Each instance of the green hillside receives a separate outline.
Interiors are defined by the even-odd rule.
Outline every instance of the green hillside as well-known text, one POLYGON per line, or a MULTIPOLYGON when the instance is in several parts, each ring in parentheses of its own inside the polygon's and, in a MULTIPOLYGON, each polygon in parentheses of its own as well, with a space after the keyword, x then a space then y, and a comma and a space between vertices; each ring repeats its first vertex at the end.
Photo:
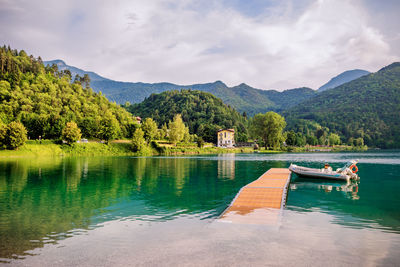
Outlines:
POLYGON ((283 113, 288 121, 288 128, 298 130, 305 131, 298 126, 302 124, 301 119, 316 121, 323 126, 327 127, 332 131, 336 131, 341 135, 343 140, 350 140, 361 137, 368 146, 384 148, 400 148, 400 63, 394 63, 377 72, 365 76, 330 90, 325 91, 295 107, 283 113))
POLYGON ((213 83, 186 85, 179 85, 168 83, 157 83, 153 84, 143 83, 137 83, 117 82, 109 80, 101 80, 92 82, 93 87, 99 91, 102 91, 109 99, 118 103, 123 103, 127 102, 134 103, 138 103, 142 101, 153 93, 159 93, 167 91, 185 89, 197 90, 210 93, 221 99, 226 104, 230 105, 240 112, 246 112, 250 117, 258 113, 264 113, 271 110, 276 111, 284 110, 316 95, 316 91, 309 88, 301 88, 291 89, 280 92, 273 90, 262 90, 251 87, 243 83, 237 86, 229 87, 221 81, 217 81, 213 83))
POLYGON ((175 90, 173 91, 168 91, 158 94, 152 94, 141 103, 132 105, 126 107, 129 111, 144 118, 151 117, 159 124, 159 127, 173 119, 175 114, 181 114, 183 120, 189 128, 190 133, 203 137, 205 141, 216 142, 216 130, 223 128, 235 128, 237 132, 238 141, 247 139, 246 124, 246 119, 230 106, 226 105, 218 98, 209 93, 193 90, 175 90))
POLYGON ((68 65, 62 60, 45 61, 46 65, 56 64, 60 70, 70 70, 73 75, 78 74, 81 76, 88 74, 92 80, 91 85, 96 92, 101 92, 110 100, 122 104, 126 102, 135 103, 140 103, 147 97, 154 93, 161 93, 167 91, 186 89, 197 90, 210 93, 223 100, 224 103, 230 105, 240 112, 246 112, 250 117, 258 113, 264 113, 271 110, 276 111, 284 110, 293 106, 311 97, 315 96, 317 92, 309 88, 302 88, 290 89, 280 92, 273 90, 263 90, 254 88, 243 83, 237 86, 229 87, 221 81, 210 83, 187 85, 179 85, 171 83, 161 82, 163 83, 122 82, 116 81, 102 77, 95 73, 87 71, 68 65))
POLYGON ((129 136, 134 126, 132 115, 116 104, 110 102, 101 94, 93 92, 87 79, 77 80, 71 84, 71 74, 67 71, 59 71, 56 66, 43 67, 42 59, 28 56, 24 50, 18 51, 5 46, 0 48, 0 122, 7 123, 14 121, 21 121, 27 129, 29 138, 34 139, 40 137, 48 139, 56 139, 60 137, 61 133, 67 122, 72 121, 76 122, 81 129, 84 137, 101 138, 108 125, 115 130, 115 136, 129 136))

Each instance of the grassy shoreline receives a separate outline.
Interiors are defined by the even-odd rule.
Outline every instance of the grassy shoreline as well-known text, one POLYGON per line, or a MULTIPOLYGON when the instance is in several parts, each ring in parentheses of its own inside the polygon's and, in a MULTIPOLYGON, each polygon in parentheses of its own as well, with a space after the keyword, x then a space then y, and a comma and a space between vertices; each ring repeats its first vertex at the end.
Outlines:
POLYGON ((288 147, 284 150, 265 150, 263 149, 255 151, 251 147, 235 148, 222 148, 211 146, 201 148, 185 145, 173 147, 158 146, 157 143, 153 143, 146 151, 137 153, 131 151, 130 142, 112 142, 108 144, 99 143, 95 142, 75 144, 71 146, 63 144, 56 144, 51 141, 46 140, 41 143, 38 141, 31 141, 16 150, 0 150, 0 158, 9 157, 32 157, 55 156, 145 156, 168 155, 184 155, 207 154, 232 153, 274 153, 319 152, 359 151, 365 151, 367 147, 351 147, 347 146, 327 147, 288 147))
POLYGON ((239 148, 229 149, 213 147, 200 148, 194 147, 171 147, 160 150, 153 147, 143 152, 136 153, 131 151, 130 143, 112 143, 108 144, 98 143, 93 143, 75 144, 71 146, 67 145, 63 145, 46 142, 44 143, 29 143, 22 146, 16 150, 0 150, 0 158, 11 157, 32 157, 55 156, 144 156, 167 155, 178 155, 201 154, 235 153, 250 153, 254 150, 251 148, 239 148))

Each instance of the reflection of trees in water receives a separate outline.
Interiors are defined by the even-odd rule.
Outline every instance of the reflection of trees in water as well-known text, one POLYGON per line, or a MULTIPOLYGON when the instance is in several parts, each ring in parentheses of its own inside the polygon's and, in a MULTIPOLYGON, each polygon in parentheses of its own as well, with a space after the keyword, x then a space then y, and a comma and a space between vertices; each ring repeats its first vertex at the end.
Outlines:
POLYGON ((265 171, 263 165, 260 170, 254 169, 254 162, 236 162, 236 175, 242 179, 217 179, 218 160, 202 160, 186 158, 164 158, 94 157, 92 158, 63 158, 26 160, 18 159, 0 162, 0 215, 0 257, 9 257, 13 254, 22 255, 25 251, 42 246, 46 242, 54 242, 61 238, 65 238, 72 229, 88 229, 94 217, 98 223, 110 219, 110 212, 105 208, 125 202, 129 202, 129 206, 117 211, 119 216, 127 217, 133 215, 135 206, 145 204, 144 215, 153 215, 161 210, 169 214, 184 210, 189 213, 213 212, 217 216, 233 198, 239 188, 258 177, 265 171), (29 242, 34 239, 38 242, 29 242))
MULTIPOLYGON (((67 232, 75 228, 87 229, 90 224, 90 218, 99 212, 98 209, 110 206, 119 198, 128 194, 132 189, 132 184, 128 182, 126 178, 112 178, 109 174, 115 171, 120 172, 124 167, 118 168, 118 162, 111 160, 91 159, 66 158, 59 160, 52 160, 50 165, 44 159, 34 160, 20 160, 1 162, 0 181, 1 186, 0 203, 3 203, 0 207, 0 257, 10 257, 14 254, 22 255, 24 251, 43 246, 44 242, 51 242, 67 236, 67 232), (43 237, 48 237, 48 241, 43 241, 43 237)), ((121 171, 127 173, 126 169, 121 171)))
POLYGON ((162 158, 136 158, 133 162, 134 169, 133 176, 138 186, 138 190, 143 190, 149 194, 154 194, 158 192, 160 188, 167 187, 169 193, 173 192, 174 194, 179 195, 184 187, 186 178, 188 176, 191 166, 191 161, 177 158, 166 159, 162 158))
POLYGON ((28 173, 28 166, 25 164, 18 161, 8 161, 6 162, 0 162, 0 181, 1 187, 0 194, 3 194, 8 191, 17 192, 21 192, 25 187, 27 183, 28 173))
POLYGON ((140 191, 141 189, 142 180, 143 180, 145 174, 146 158, 135 158, 131 160, 133 168, 132 171, 133 176, 135 183, 136 181, 137 190, 140 191))
MULTIPOLYGON (((217 179, 219 163, 219 160, 203 160, 175 157, 177 158, 148 158, 146 162, 146 171, 141 186, 141 195, 137 197, 145 200, 148 205, 165 208, 171 210, 185 210, 189 212, 199 211, 201 212, 218 207, 222 211, 237 192, 237 190, 245 184, 244 180, 217 179)), ((240 173, 240 177, 245 178, 252 179, 261 173, 253 168, 246 168, 245 165, 251 165, 255 163, 243 161, 238 165, 242 166, 240 173), (249 175, 243 174, 247 172, 253 173, 249 175), (256 176, 253 172, 257 172, 256 176)), ((227 165, 230 173, 234 166, 227 165)))
POLYGON ((73 191, 77 190, 77 188, 80 182, 82 174, 82 162, 80 161, 75 160, 72 158, 66 158, 63 162, 63 178, 66 182, 67 184, 67 190, 69 191, 73 191))

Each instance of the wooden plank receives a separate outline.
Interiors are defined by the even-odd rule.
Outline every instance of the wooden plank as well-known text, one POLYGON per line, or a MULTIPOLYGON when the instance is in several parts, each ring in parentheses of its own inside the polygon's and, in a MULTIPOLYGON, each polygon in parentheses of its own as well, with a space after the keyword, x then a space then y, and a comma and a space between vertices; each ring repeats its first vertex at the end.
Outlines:
POLYGON ((224 221, 233 222, 233 221, 238 222, 256 223, 263 222, 263 217, 267 221, 271 221, 276 222, 276 212, 272 212, 275 215, 271 215, 271 209, 276 210, 281 209, 285 206, 288 184, 289 186, 291 172, 287 169, 281 168, 272 168, 262 175, 256 180, 243 187, 236 196, 230 205, 221 216, 220 220, 224 221), (246 219, 242 218, 246 215, 246 219))

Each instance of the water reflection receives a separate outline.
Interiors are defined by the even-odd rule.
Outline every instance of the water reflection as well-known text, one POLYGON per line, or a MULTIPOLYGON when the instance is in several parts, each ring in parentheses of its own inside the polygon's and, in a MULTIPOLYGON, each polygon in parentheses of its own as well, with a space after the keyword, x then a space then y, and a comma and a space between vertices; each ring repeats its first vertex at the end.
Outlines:
POLYGON ((343 197, 349 198, 353 200, 360 200, 359 191, 359 185, 360 181, 352 181, 332 183, 326 182, 326 180, 320 180, 310 179, 308 180, 303 178, 297 179, 296 178, 291 181, 290 186, 290 191, 293 191, 301 189, 312 189, 326 193, 337 192, 342 192, 343 197))
MULTIPOLYGON (((114 158, 100 157, 98 158, 78 158, 24 159, 4 160, 0 162, 0 258, 10 258, 24 255, 25 251, 77 234, 94 227, 102 222, 118 218, 137 220, 163 221, 190 214, 196 214, 200 217, 216 216, 222 211, 229 200, 242 185, 243 181, 225 180, 216 179, 215 171, 219 165, 218 161, 203 161, 187 158, 114 158)), ((243 167, 249 163, 243 163, 242 173, 249 172, 248 177, 258 176, 258 171, 243 167)), ((229 164, 225 171, 228 176, 235 172, 235 165, 229 164)))
POLYGON ((235 179, 235 155, 237 155, 233 153, 231 154, 224 154, 218 155, 218 178, 223 179, 235 179))
MULTIPOLYGON (((111 220, 132 221, 161 222, 190 217, 199 220, 218 217, 232 200, 240 188, 254 180, 270 168, 287 168, 291 162, 301 165, 305 162, 269 160, 263 155, 259 156, 251 155, 226 155, 191 157, 153 157, 149 158, 113 157, 26 159, 9 159, 0 161, 0 258, 10 258, 23 256, 29 250, 73 236, 80 235, 111 220)), ((288 197, 287 206, 289 210, 312 213, 316 210, 333 215, 335 223, 352 227, 368 227, 400 232, 400 199, 398 198, 400 165, 361 164, 359 164, 361 184, 348 186, 343 184, 315 183, 309 184, 305 181, 294 179, 288 197)), ((295 154, 295 159, 300 158, 300 154, 295 154)))

